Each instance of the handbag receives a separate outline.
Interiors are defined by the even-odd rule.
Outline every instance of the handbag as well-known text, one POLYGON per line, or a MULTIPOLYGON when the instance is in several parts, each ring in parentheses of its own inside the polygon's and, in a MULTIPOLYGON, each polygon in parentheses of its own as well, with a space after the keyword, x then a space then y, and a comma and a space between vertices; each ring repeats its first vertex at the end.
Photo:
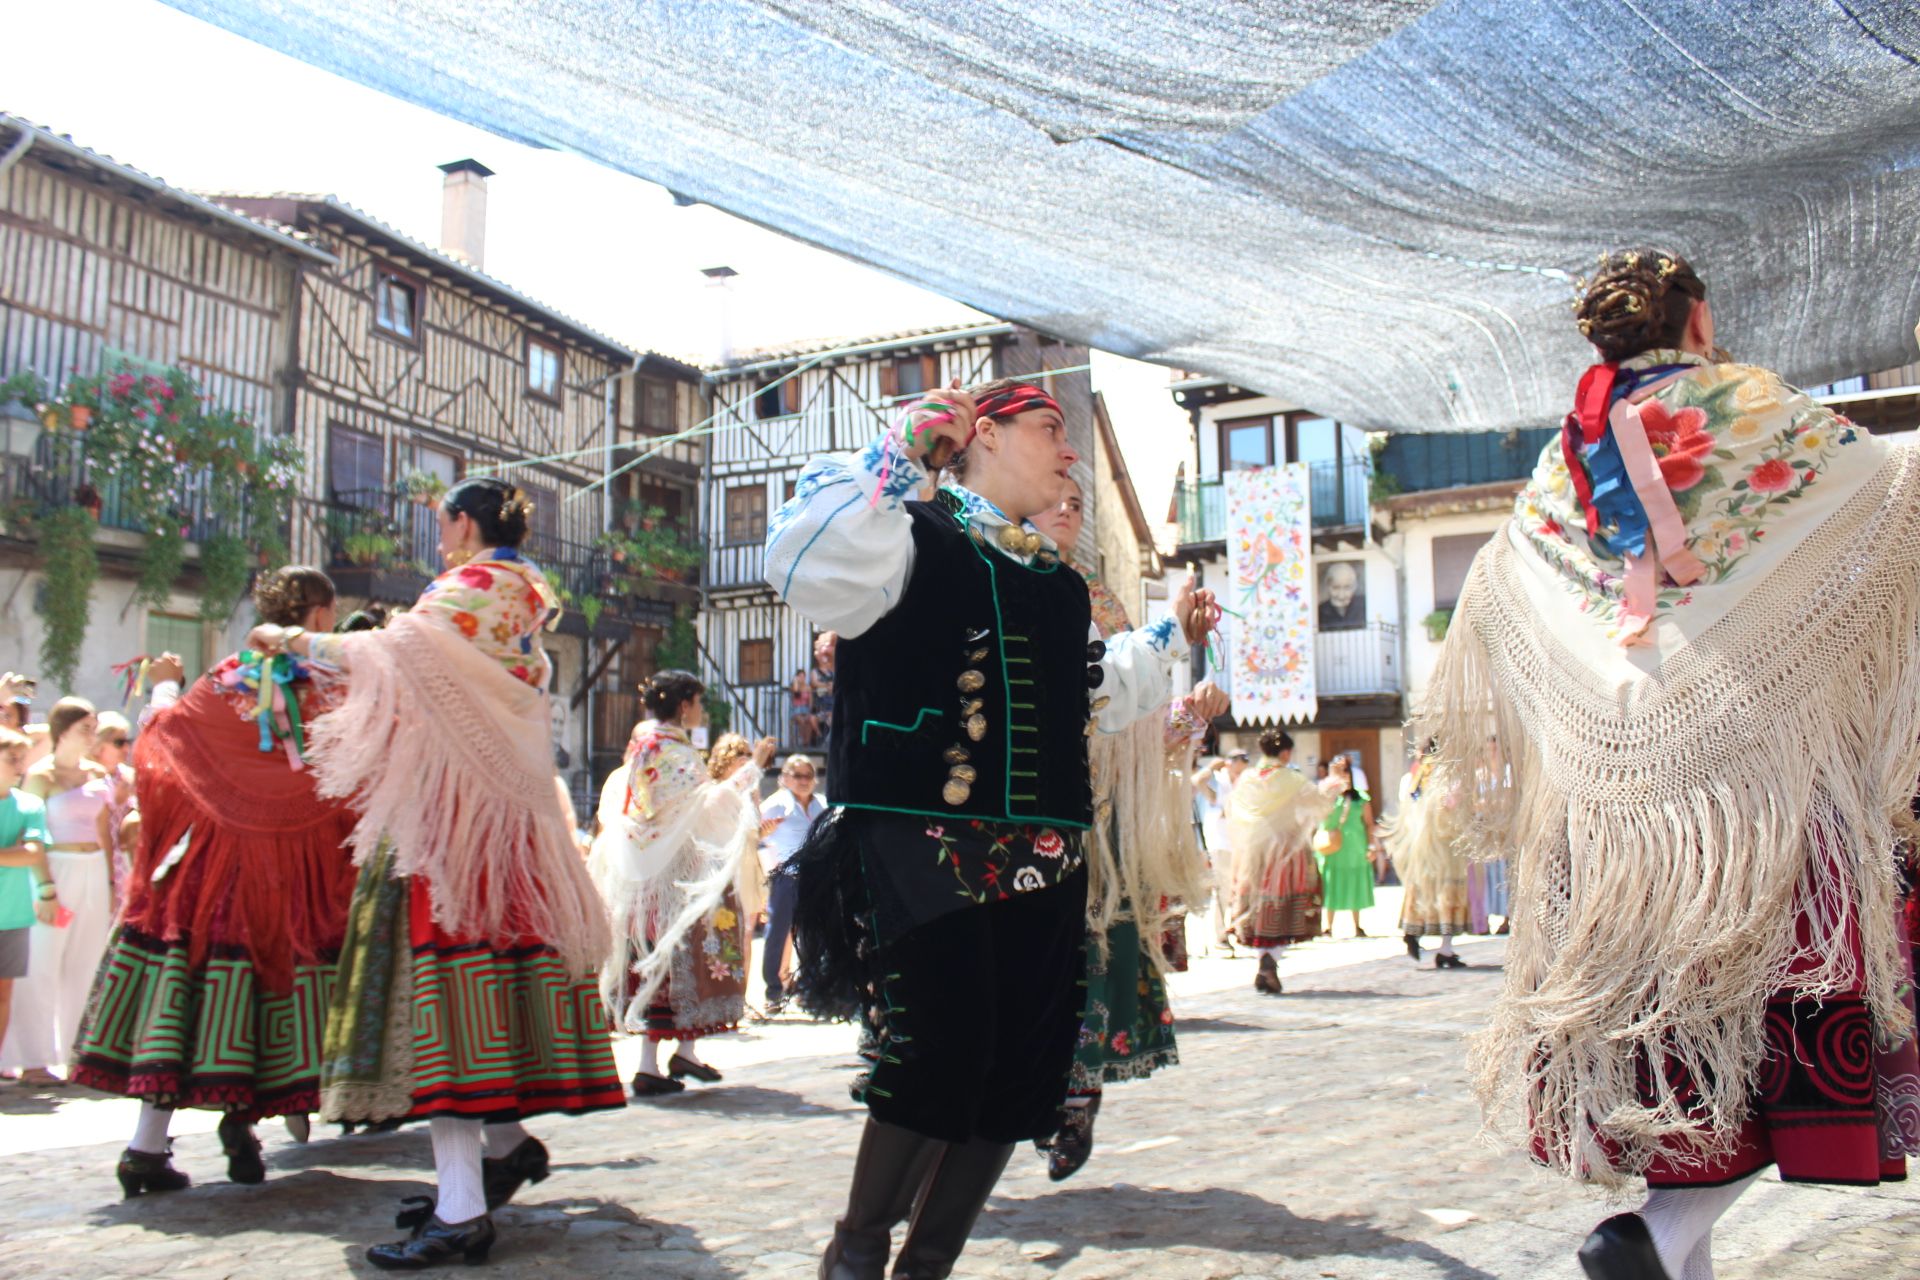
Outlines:
POLYGON ((1343 846, 1344 832, 1344 824, 1351 809, 1351 799, 1343 799, 1339 818, 1333 827, 1323 827, 1316 832, 1312 841, 1312 847, 1315 853, 1324 856, 1330 856, 1339 852, 1343 846))

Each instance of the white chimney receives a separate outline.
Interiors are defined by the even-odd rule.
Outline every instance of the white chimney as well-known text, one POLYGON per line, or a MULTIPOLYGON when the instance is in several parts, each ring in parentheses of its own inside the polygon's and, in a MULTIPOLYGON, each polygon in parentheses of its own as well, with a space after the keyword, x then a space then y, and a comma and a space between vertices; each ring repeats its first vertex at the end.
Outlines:
POLYGON ((487 188, 486 181, 494 172, 470 158, 438 166, 444 172, 442 225, 440 239, 442 250, 478 270, 484 270, 487 188))
POLYGON ((702 270, 716 299, 718 334, 718 363, 725 366, 734 358, 733 323, 733 306, 734 296, 732 281, 738 274, 732 267, 719 266, 702 270))

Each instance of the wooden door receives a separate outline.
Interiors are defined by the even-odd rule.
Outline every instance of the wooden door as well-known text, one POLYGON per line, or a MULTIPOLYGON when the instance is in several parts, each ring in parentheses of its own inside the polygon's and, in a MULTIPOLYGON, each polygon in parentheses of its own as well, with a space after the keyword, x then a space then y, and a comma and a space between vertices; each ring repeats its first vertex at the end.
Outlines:
POLYGON ((1377 816, 1382 796, 1391 793, 1398 783, 1398 777, 1389 779, 1382 776, 1379 755, 1379 731, 1370 729, 1356 730, 1331 729, 1321 731, 1321 759, 1329 762, 1337 755, 1356 756, 1366 776, 1377 816))

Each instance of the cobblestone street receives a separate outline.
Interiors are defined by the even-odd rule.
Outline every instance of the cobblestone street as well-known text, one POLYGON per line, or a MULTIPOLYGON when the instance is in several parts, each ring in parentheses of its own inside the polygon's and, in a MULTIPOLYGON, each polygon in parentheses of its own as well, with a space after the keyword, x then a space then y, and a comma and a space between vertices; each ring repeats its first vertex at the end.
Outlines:
MULTIPOLYGON (((1275 1000, 1251 991, 1252 961, 1202 957, 1175 984, 1183 1066, 1108 1093, 1093 1161, 1067 1184, 1051 1185, 1032 1150, 1019 1151, 960 1265, 960 1274, 1028 1280, 1110 1277, 1382 1277, 1416 1280, 1579 1276, 1572 1250, 1608 1205, 1476 1141, 1477 1113, 1468 1095, 1462 1046, 1499 984, 1500 940, 1466 944, 1467 971, 1414 969, 1391 932, 1390 898, 1367 921, 1387 938, 1326 940, 1291 952, 1281 968, 1288 994, 1275 1000)), ((847 1099, 851 1033, 788 1017, 709 1046, 726 1082, 613 1114, 532 1124, 554 1153, 554 1175, 502 1212, 492 1275, 810 1276, 844 1191, 861 1114, 847 1099)), ((293 1144, 278 1121, 262 1125, 271 1179, 253 1189, 227 1184, 210 1113, 179 1118, 176 1162, 201 1183, 186 1193, 122 1203, 112 1172, 133 1117, 125 1100, 14 1088, 0 1093, 0 1151, 8 1165, 0 1211, 0 1276, 263 1276, 278 1280, 372 1272, 360 1256, 366 1244, 389 1238, 396 1200, 430 1189, 430 1151, 423 1127, 341 1141, 317 1123, 311 1144, 293 1144)), ((1920 1273, 1920 1200, 1908 1185, 1859 1190, 1783 1185, 1769 1177, 1744 1196, 1715 1233, 1718 1276, 1882 1280, 1920 1273)), ((638 1045, 626 1042, 620 1060, 630 1071, 638 1045)))

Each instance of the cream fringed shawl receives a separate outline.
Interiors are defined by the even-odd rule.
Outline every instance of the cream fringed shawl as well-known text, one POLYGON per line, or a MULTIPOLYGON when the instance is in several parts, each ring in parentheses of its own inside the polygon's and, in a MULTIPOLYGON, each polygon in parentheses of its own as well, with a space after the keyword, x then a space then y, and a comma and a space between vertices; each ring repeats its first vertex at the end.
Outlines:
MULTIPOLYGON (((684 944, 696 926, 716 912, 728 890, 757 875, 758 810, 754 800, 763 771, 750 760, 726 781, 713 781, 702 759, 680 731, 649 720, 636 728, 625 769, 631 785, 603 789, 599 813, 602 829, 588 857, 589 874, 611 913, 615 937, 651 946, 629 967, 624 946, 609 952, 601 974, 601 992, 615 1026, 634 1033, 645 1029, 645 1012, 655 993, 672 978, 677 1003, 696 1000, 695 958, 684 944), (639 976, 638 989, 629 992, 629 975, 639 976)), ((710 1024, 725 1018, 701 1016, 692 1025, 710 1024)))
POLYGON ((1625 649, 1607 629, 1619 602, 1618 560, 1587 540, 1557 442, 1548 448, 1511 521, 1475 559, 1415 731, 1440 742, 1439 785, 1467 797, 1461 841, 1476 858, 1511 858, 1514 904, 1503 994, 1471 1051, 1490 1128, 1531 1145, 1559 1171, 1615 1186, 1657 1157, 1685 1167, 1721 1158, 1735 1143, 1764 1053, 1765 1001, 1779 990, 1814 999, 1862 986, 1883 1041, 1913 1033, 1900 1001, 1893 848, 1920 773, 1920 469, 1912 452, 1871 437, 1760 369, 1730 365, 1702 368, 1655 394, 1672 459, 1707 462, 1663 468, 1707 575, 1694 587, 1662 589, 1649 646, 1625 649), (1675 1092, 1662 1063, 1683 1068, 1699 1093, 1693 1111, 1675 1092), (1643 1104, 1635 1080, 1658 1092, 1643 1104))
POLYGON ((1334 799, 1289 765, 1264 761, 1235 783, 1227 803, 1228 843, 1232 853, 1232 883, 1237 894, 1265 882, 1274 865, 1289 856, 1311 856, 1310 842, 1313 833, 1333 807, 1334 799))
POLYGON ((348 798, 363 814, 352 836, 356 861, 363 864, 385 840, 392 847, 394 875, 422 877, 429 887, 435 924, 452 936, 489 939, 537 938, 555 949, 569 972, 583 977, 598 970, 612 943, 605 912, 585 870, 555 786, 546 694, 515 678, 445 621, 422 611, 399 615, 386 629, 333 638, 349 674, 345 702, 310 727, 311 754, 321 795, 348 798))

